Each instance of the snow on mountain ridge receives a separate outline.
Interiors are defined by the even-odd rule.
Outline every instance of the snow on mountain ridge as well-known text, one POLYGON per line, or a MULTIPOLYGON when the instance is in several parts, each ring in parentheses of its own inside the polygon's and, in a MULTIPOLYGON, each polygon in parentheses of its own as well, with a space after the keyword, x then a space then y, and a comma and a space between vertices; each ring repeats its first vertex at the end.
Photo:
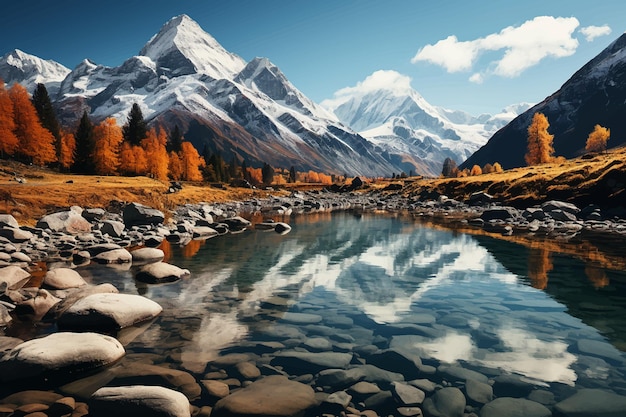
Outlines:
POLYGON ((37 83, 41 83, 45 82, 48 86, 49 93, 54 94, 58 89, 60 84, 66 76, 70 73, 70 69, 52 60, 45 60, 35 56, 25 53, 17 48, 0 58, 0 73, 3 74, 4 80, 7 84, 11 84, 15 82, 21 82, 25 85, 34 87, 37 83))

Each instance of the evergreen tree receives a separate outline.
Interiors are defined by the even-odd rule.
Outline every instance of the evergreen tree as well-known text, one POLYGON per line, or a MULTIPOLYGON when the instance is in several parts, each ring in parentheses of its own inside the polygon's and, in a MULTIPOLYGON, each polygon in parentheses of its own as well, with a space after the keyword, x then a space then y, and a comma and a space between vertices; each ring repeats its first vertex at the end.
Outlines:
POLYGON ((55 150, 58 161, 61 156, 62 147, 61 136, 62 138, 61 129, 46 88, 44 84, 38 83, 35 89, 31 100, 38 114, 41 125, 49 131, 55 137, 55 150))
POLYGON ((131 109, 126 123, 123 127, 123 136, 125 141, 134 146, 139 146, 142 140, 147 137, 148 129, 142 113, 141 109, 137 103, 134 103, 131 109))
POLYGON ((264 163, 262 170, 262 178, 263 184, 268 185, 269 185, 273 182, 274 176, 274 171, 272 167, 267 163, 264 163))
POLYGON ((93 157, 95 146, 94 127, 85 110, 80 120, 78 127, 74 136, 76 145, 75 158, 74 162, 72 166, 72 171, 79 173, 92 174, 95 172, 95 165, 93 159, 93 157))
POLYGON ((292 165, 289 171, 289 183, 295 183, 296 181, 296 173, 294 165, 293 167, 292 165))
POLYGON ((242 178, 247 181, 249 182, 250 180, 250 175, 248 171, 247 163, 243 159, 241 166, 241 170, 242 178))
POLYGON ((170 135, 167 144, 167 152, 180 152, 183 140, 183 136, 179 129, 178 125, 176 125, 170 135))
POLYGON ((236 157, 234 155, 231 163, 228 168, 228 171, 229 181, 238 177, 238 165, 236 161, 236 157))

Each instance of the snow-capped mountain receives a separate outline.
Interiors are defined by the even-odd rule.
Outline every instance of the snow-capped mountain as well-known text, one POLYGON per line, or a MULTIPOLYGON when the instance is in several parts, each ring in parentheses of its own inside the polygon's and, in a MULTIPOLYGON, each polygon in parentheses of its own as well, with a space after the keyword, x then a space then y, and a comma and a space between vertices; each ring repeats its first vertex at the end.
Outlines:
MULTIPOLYGON (((120 125, 124 124, 133 103, 139 104, 145 119, 151 124, 159 124, 171 129, 177 124, 186 137, 201 151, 207 146, 213 152, 219 151, 225 161, 244 160, 252 167, 268 161, 272 166, 339 174, 375 176, 388 174, 399 170, 380 155, 373 144, 341 124, 335 116, 307 98, 291 84, 278 68, 265 58, 256 58, 247 63, 241 58, 227 51, 186 14, 171 19, 150 39, 137 56, 131 57, 118 67, 108 67, 85 60, 64 77, 55 95, 51 95, 62 124, 72 126, 85 109, 96 122, 114 116, 120 125)), ((32 90, 36 81, 23 78, 18 80, 32 90)))
POLYGON ((49 93, 54 95, 58 89, 59 85, 71 70, 53 60, 44 60, 35 56, 25 53, 17 48, 0 58, 0 76, 8 86, 16 82, 26 85, 35 85, 39 83, 45 82, 49 93))
POLYGON ((436 176, 441 172, 443 160, 448 157, 458 162, 462 162, 481 146, 485 144, 491 135, 531 105, 522 104, 511 106, 494 116, 486 114, 476 117, 461 111, 454 111, 432 106, 417 92, 411 88, 406 78, 392 71, 380 71, 373 74, 371 79, 389 79, 398 81, 375 89, 361 88, 354 88, 344 92, 337 98, 321 103, 335 113, 339 119, 375 144, 387 159, 407 173, 411 171, 421 175, 436 176))
POLYGON ((554 135, 554 143, 555 155, 569 158, 580 155, 584 150, 587 137, 597 124, 610 129, 611 136, 608 142, 610 148, 626 143, 626 56, 626 34, 623 34, 599 54, 580 69, 556 92, 515 119, 505 127, 494 134, 487 144, 480 149, 461 166, 470 167, 474 164, 482 165, 487 162, 498 161, 506 168, 525 166, 524 156, 527 148, 527 129, 535 113, 540 112, 546 116, 550 125, 548 132, 554 135))

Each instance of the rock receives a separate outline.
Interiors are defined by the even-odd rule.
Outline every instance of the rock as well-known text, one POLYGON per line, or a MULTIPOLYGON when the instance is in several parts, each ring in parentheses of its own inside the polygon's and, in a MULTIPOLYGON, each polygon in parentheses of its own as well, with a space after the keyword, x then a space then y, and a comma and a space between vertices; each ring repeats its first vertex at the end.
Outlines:
POLYGON ((0 229, 0 236, 8 239, 12 243, 21 243, 29 241, 35 237, 31 232, 20 229, 16 227, 10 227, 6 226, 1 228, 0 229))
POLYGON ((576 215, 581 211, 578 207, 573 204, 561 201, 553 200, 541 204, 541 208, 546 212, 552 212, 558 210, 576 215))
MULTIPOLYGON (((6 306, 2 304, 0 304, 0 328, 8 326, 11 322, 12 318, 6 306)), ((1 340, 4 336, 0 336, 0 356, 3 354, 3 350, 1 340)))
POLYGON ((53 307, 55 317, 59 316, 76 302, 81 299, 91 294, 104 293, 117 293, 119 292, 112 284, 107 283, 94 286, 85 286, 78 289, 72 289, 65 291, 63 300, 53 307))
POLYGON ((92 256, 92 260, 98 263, 105 264, 115 264, 130 263, 132 260, 132 256, 128 250, 121 248, 119 249, 115 249, 102 252, 94 256, 92 256))
POLYGON ((226 224, 230 230, 237 231, 242 230, 251 225, 251 222, 239 216, 235 216, 233 217, 227 218, 221 221, 226 224))
POLYGON ((110 293, 100 293, 86 296, 75 303, 58 318, 58 327, 65 329, 98 330, 103 329, 122 329, 153 318, 161 313, 162 307, 154 301, 139 295, 110 293))
POLYGON ((453 366, 444 365, 440 365, 437 370, 442 376, 444 378, 450 382, 459 381, 465 382, 469 379, 473 379, 480 382, 487 383, 489 379, 484 375, 478 372, 463 368, 459 366, 451 365, 453 366))
POLYGON ((322 321, 322 317, 316 314, 300 313, 291 312, 287 312, 282 315, 282 320, 286 322, 298 324, 313 324, 318 323, 322 321))
POLYGON ((71 377, 75 379, 79 373, 83 372, 87 373, 113 364, 123 357, 125 353, 123 346, 115 339, 109 336, 93 333, 79 333, 57 332, 44 337, 27 341, 18 345, 0 359, 0 380, 4 383, 10 383, 15 381, 31 379, 40 381, 54 379, 71 377))
POLYGON ((247 387, 237 391, 217 402, 212 413, 212 417, 238 417, 267 416, 284 417, 299 416, 316 403, 313 389, 309 386, 295 381, 291 381, 283 376, 268 376, 253 383, 247 387))
POLYGON ((136 203, 130 203, 124 207, 122 214, 124 224, 129 228, 132 226, 143 225, 154 225, 163 223, 164 219, 164 214, 160 211, 156 209, 148 207, 144 205, 136 203))
POLYGON ((524 379, 523 377, 516 375, 503 374, 494 378, 493 393, 498 397, 509 397, 520 398, 528 396, 535 387, 532 383, 524 379))
POLYGON ((156 262, 143 266, 140 271, 136 275, 136 279, 142 282, 151 283, 158 283, 173 282, 189 276, 190 274, 189 270, 180 268, 176 266, 163 262, 156 262))
POLYGON ((164 252, 160 249, 148 247, 144 247, 131 251, 132 261, 133 265, 141 265, 150 263, 161 262, 164 258, 164 252))
POLYGON ((43 217, 37 222, 36 227, 43 229, 49 229, 55 232, 59 232, 73 234, 86 233, 91 231, 91 225, 81 214, 81 213, 75 210, 68 210, 70 211, 59 212, 50 214, 43 217))
POLYGON ((94 393, 89 401, 89 415, 95 417, 108 417, 112 416, 121 417, 151 416, 168 417, 191 417, 191 409, 188 399, 182 393, 163 387, 134 385, 136 386, 108 387, 101 388, 94 393))
POLYGON ((343 368, 347 366, 352 359, 352 355, 347 353, 329 352, 315 353, 295 351, 280 352, 271 360, 270 364, 274 366, 283 366, 288 373, 291 370, 298 372, 303 370, 309 372, 318 372, 324 369, 339 368, 343 368))
POLYGON ((422 364, 420 357, 416 355, 397 349, 388 349, 370 355, 367 359, 367 363, 389 371, 403 374, 406 379, 415 379, 419 374, 419 368, 422 364))
POLYGON ((51 404, 49 409, 48 416, 63 416, 70 415, 76 408, 76 403, 74 398, 70 397, 63 397, 51 404))
POLYGON ((589 416, 598 417, 619 417, 624 416, 624 410, 626 410, 626 396, 619 395, 612 392, 606 391, 599 389, 581 389, 574 395, 556 404, 554 408, 558 415, 564 417, 585 417, 589 416))
POLYGON ((7 266, 0 269, 0 293, 3 293, 8 290, 15 290, 23 287, 27 283, 30 278, 31 274, 19 267, 14 265, 7 266))
POLYGON ((380 386, 385 387, 389 386, 393 382, 397 382, 404 381, 404 377, 402 374, 389 371, 381 369, 373 365, 368 364, 366 365, 358 365, 351 369, 357 369, 365 375, 363 380, 367 382, 379 384, 380 386))
POLYGON ((317 386, 324 386, 329 387, 332 389, 342 389, 350 386, 365 378, 365 373, 360 368, 347 369, 349 370, 337 369, 326 369, 319 372, 316 382, 317 386))
POLYGON ((347 392, 356 397, 360 399, 366 397, 376 394, 381 391, 379 387, 375 384, 369 382, 361 381, 351 386, 347 391, 347 392))
POLYGON ((102 233, 110 236, 115 238, 119 238, 124 235, 125 225, 124 223, 117 221, 109 220, 105 220, 100 229, 102 233))
POLYGON ((487 204, 493 201, 495 198, 491 195, 487 193, 483 192, 475 192, 470 195, 470 196, 468 201, 469 205, 478 205, 487 204))
POLYGON ((81 214, 86 220, 91 222, 96 221, 101 219, 106 215, 106 211, 104 209, 100 208, 88 208, 83 210, 81 214))
MULTIPOLYGON (((530 400, 518 398, 502 397, 494 400, 483 406, 480 412, 480 417, 516 417, 520 416, 529 417, 552 417, 552 412, 543 405, 530 400)), ((586 416, 593 415, 591 414, 586 414, 586 416)), ((597 415, 593 413, 594 417, 597 415)))
POLYGON ((29 256, 22 252, 15 252, 11 254, 11 260, 14 262, 19 262, 26 263, 28 264, 32 262, 32 260, 29 256))
POLYGON ((623 363, 624 359, 619 351, 607 342, 598 340, 584 339, 580 339, 577 343, 578 351, 587 355, 604 359, 612 363, 623 363))
POLYGON ((235 369, 237 373, 242 379, 247 380, 253 380, 261 376, 261 372, 254 363, 250 362, 240 362, 235 365, 235 369))
POLYGON ((17 407, 19 407, 30 404, 43 404, 49 406, 53 404, 57 401, 63 398, 63 396, 59 394, 48 391, 32 390, 25 390, 10 395, 4 398, 0 402, 2 404, 11 404, 17 407))
POLYGON ((426 417, 463 417, 466 403, 466 399, 460 389, 453 387, 448 387, 436 391, 434 395, 424 400, 423 406, 422 408, 426 417))
POLYGON ((278 222, 275 224, 274 231, 277 233, 282 234, 286 234, 291 231, 291 226, 290 226, 287 224, 282 222, 278 222))
POLYGON ((493 389, 491 385, 471 379, 466 380, 465 388, 466 396, 469 403, 476 405, 480 405, 485 404, 493 400, 493 389))
POLYGON ((87 283, 78 272, 69 268, 56 268, 48 271, 44 277, 43 284, 46 287, 54 289, 64 289, 81 287, 87 285, 87 283))
POLYGON ((208 226, 195 226, 191 228, 192 238, 195 239, 207 239, 218 235, 219 233, 214 229, 208 226))
POLYGON ((57 304, 62 300, 54 296, 44 289, 35 289, 36 293, 26 293, 26 290, 22 290, 21 293, 24 297, 21 301, 16 301, 16 306, 15 313, 19 316, 28 316, 31 320, 36 321, 42 318, 57 304))
POLYGON ((394 396, 397 400, 400 405, 406 406, 417 405, 422 404, 425 398, 425 393, 419 389, 413 386, 404 383, 394 382, 391 385, 394 396))
POLYGON ((223 382, 214 380, 202 380, 201 383, 205 388, 209 396, 214 399, 219 399, 224 398, 230 394, 230 390, 228 385, 223 382))
POLYGON ((15 228, 15 229, 19 228, 19 225, 16 219, 12 215, 8 214, 0 214, 0 228, 8 227, 15 228))
POLYGON ((325 408, 329 408, 329 407, 333 410, 340 412, 349 406, 350 402, 352 399, 351 395, 344 391, 339 391, 332 393, 324 400, 324 404, 325 408))
POLYGON ((483 221, 487 222, 491 220, 506 220, 513 219, 519 216, 518 212, 515 208, 509 207, 494 207, 496 208, 491 208, 484 210, 480 217, 483 221))
POLYGON ((137 385, 155 385, 173 389, 182 393, 190 400, 198 398, 201 393, 201 388, 194 377, 187 372, 180 370, 154 365, 136 362, 125 364, 112 370, 115 376, 107 385, 114 386, 137 385))

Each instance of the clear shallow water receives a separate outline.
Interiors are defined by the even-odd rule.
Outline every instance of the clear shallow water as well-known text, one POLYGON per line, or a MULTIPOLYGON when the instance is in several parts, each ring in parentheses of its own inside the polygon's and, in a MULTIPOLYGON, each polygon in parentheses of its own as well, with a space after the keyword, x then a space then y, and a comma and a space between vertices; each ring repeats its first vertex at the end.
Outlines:
POLYGON ((558 398, 571 387, 602 387, 626 395, 626 355, 618 349, 626 347, 626 272, 603 269, 563 255, 546 255, 513 243, 430 228, 410 221, 386 216, 333 215, 305 216, 288 219, 294 230, 286 235, 251 230, 181 247, 165 247, 169 262, 192 271, 189 279, 157 287, 136 282, 132 272, 94 265, 79 271, 92 283, 112 282, 121 292, 141 294, 163 305, 163 314, 126 347, 128 359, 144 356, 202 375, 206 363, 228 352, 271 352, 268 342, 277 341, 289 347, 298 346, 316 350, 357 351, 365 346, 394 347, 419 352, 425 364, 453 363, 494 376, 502 372, 518 373, 553 391, 558 398))

